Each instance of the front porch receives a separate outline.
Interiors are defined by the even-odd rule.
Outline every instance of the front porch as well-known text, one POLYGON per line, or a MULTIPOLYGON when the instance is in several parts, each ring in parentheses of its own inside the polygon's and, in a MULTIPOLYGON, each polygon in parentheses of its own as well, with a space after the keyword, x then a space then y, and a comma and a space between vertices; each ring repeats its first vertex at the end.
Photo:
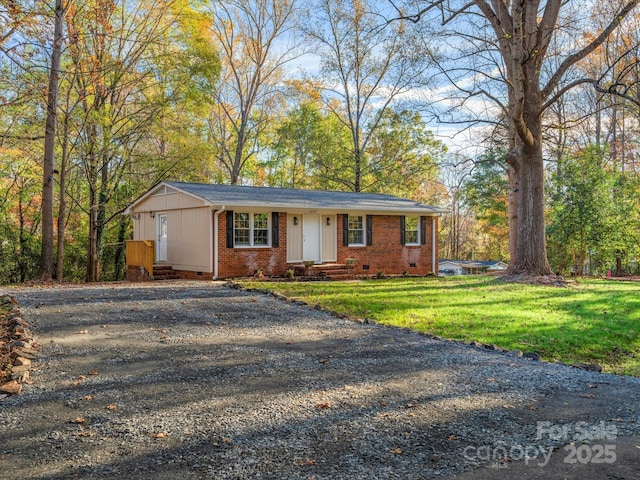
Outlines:
POLYGON ((355 279, 354 266, 350 265, 334 263, 328 263, 324 264, 308 264, 296 265, 294 268, 294 273, 296 277, 304 277, 308 279, 329 280, 351 280, 355 279))

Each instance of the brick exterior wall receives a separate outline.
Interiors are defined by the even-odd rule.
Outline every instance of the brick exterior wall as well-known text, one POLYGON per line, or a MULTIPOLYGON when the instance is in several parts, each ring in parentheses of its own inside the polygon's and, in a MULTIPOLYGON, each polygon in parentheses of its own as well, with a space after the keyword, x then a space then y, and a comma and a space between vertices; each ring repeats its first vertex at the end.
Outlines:
MULTIPOLYGON (((437 217, 426 217, 426 245, 402 246, 400 236, 400 216, 373 215, 372 236, 372 246, 343 246, 342 235, 342 229, 343 215, 338 215, 338 263, 345 263, 345 258, 355 258, 355 275, 375 275, 379 272, 386 274, 400 274, 404 273, 424 275, 434 272, 432 248, 433 230, 434 223, 437 232, 437 217), (368 270, 364 270, 368 264, 368 270)), ((435 247, 437 248, 437 234, 435 247)))
POLYGON ((174 273, 180 277, 180 279, 189 280, 211 280, 213 276, 213 272, 200 272, 180 270, 174 270, 174 273))
POLYGON ((283 276, 289 267, 286 262, 286 247, 287 217, 286 213, 279 213, 278 223, 279 227, 279 246, 275 248, 262 247, 252 248, 245 247, 231 248, 226 248, 226 216, 223 212, 218 218, 219 224, 218 236, 219 254, 219 264, 218 268, 219 278, 251 276, 259 269, 266 276, 283 276))
MULTIPOLYGON (((425 275, 437 271, 432 264, 433 256, 432 251, 433 227, 437 228, 437 217, 426 217, 426 245, 402 246, 400 240, 400 216, 372 215, 372 246, 344 247, 342 240, 342 227, 343 215, 337 215, 337 263, 345 263, 347 258, 355 258, 355 275, 375 275, 379 272, 386 274, 401 274, 405 272, 409 274, 425 275)), ((283 276, 292 265, 286 263, 287 214, 283 212, 279 214, 279 246, 275 248, 226 248, 226 215, 222 214, 218 217, 219 224, 218 233, 219 257, 218 271, 220 279, 235 277, 252 276, 257 270, 261 270, 265 276, 283 276)), ((181 278, 211 280, 213 272, 203 272, 175 271, 181 278)))

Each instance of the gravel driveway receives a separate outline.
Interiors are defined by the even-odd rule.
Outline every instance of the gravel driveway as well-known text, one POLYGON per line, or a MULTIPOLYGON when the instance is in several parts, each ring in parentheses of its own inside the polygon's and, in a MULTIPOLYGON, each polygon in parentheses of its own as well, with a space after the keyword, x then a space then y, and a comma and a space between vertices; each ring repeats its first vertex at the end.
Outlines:
POLYGON ((157 283, 11 289, 43 345, 36 368, 22 394, 0 402, 0 479, 112 478, 195 479, 419 479, 460 475, 465 478, 640 478, 638 463, 640 424, 640 379, 594 373, 430 338, 410 331, 356 322, 263 294, 232 289, 220 284, 197 282, 157 283))

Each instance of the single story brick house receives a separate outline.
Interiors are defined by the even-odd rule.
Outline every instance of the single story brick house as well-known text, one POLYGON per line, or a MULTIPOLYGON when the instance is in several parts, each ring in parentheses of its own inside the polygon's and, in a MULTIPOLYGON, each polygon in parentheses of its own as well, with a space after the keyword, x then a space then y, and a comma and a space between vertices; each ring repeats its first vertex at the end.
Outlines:
POLYGON ((145 266, 149 274, 153 265, 168 264, 180 278, 216 279, 252 275, 259 270, 265 275, 280 276, 304 262, 318 264, 335 264, 354 263, 354 274, 426 274, 438 272, 437 257, 438 217, 447 210, 386 194, 376 194, 174 182, 161 182, 153 187, 129 206, 124 213, 133 218, 134 238, 127 245, 127 264, 145 266), (149 247, 145 254, 135 249, 141 245, 149 247))

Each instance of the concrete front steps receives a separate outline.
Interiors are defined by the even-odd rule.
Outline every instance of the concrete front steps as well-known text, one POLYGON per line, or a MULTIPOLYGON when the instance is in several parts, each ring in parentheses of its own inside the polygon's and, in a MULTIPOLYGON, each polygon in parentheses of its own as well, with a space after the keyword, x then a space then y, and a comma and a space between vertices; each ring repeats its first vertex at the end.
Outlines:
POLYGON ((153 265, 153 269, 152 280, 167 280, 178 279, 181 277, 175 273, 172 267, 173 266, 161 264, 159 265, 153 265))
POLYGON ((300 276, 320 279, 333 280, 351 280, 355 279, 354 270, 348 267, 344 264, 319 264, 308 267, 303 265, 295 267, 295 275, 300 276))

